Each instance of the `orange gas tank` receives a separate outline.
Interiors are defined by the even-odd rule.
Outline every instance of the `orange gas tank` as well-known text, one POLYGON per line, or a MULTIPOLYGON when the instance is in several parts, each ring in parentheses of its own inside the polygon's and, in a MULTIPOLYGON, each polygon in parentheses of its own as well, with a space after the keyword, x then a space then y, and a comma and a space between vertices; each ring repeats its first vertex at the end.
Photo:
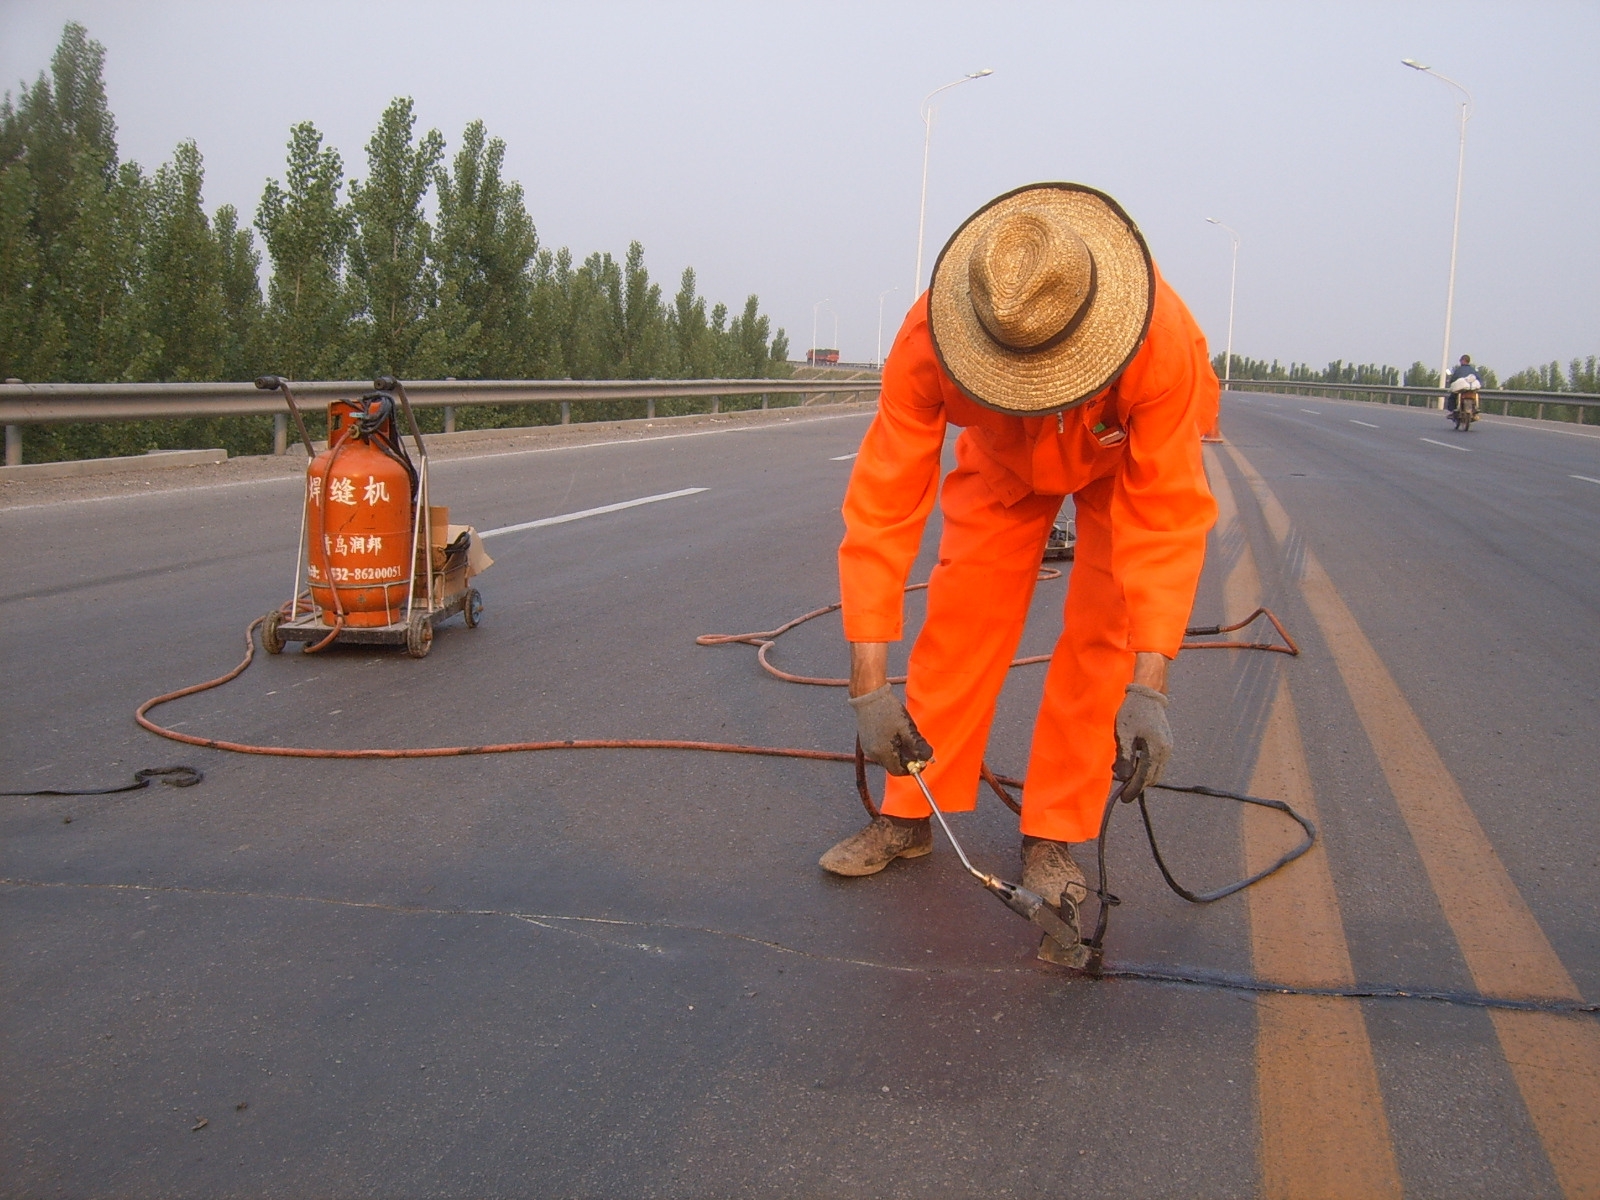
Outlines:
POLYGON ((410 582, 417 476, 395 427, 393 398, 379 391, 356 401, 336 401, 329 409, 329 447, 311 462, 307 475, 308 573, 313 597, 325 623, 332 626, 340 612, 347 627, 391 625, 402 618, 410 582))

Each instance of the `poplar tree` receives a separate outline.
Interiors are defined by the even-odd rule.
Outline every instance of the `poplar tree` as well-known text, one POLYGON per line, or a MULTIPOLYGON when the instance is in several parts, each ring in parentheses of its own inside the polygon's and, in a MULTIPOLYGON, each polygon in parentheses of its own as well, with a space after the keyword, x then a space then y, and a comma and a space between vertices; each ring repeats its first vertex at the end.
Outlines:
POLYGON ((641 242, 632 241, 620 273, 613 272, 607 283, 613 290, 611 309, 616 327, 616 340, 619 352, 619 376, 626 378, 653 378, 668 374, 668 353, 670 345, 659 285, 651 282, 644 264, 644 252, 641 242))
POLYGON ((254 222, 264 239, 273 267, 264 322, 265 364, 262 369, 297 379, 337 378, 344 364, 349 305, 342 278, 351 231, 351 212, 338 199, 343 180, 342 160, 336 150, 322 147, 322 134, 308 121, 291 129, 284 185, 269 179, 254 222))
POLYGON ((539 250, 536 229, 525 208, 522 185, 501 178, 506 144, 499 138, 488 139, 483 121, 469 123, 450 170, 437 169, 433 175, 438 197, 438 223, 433 240, 439 284, 438 324, 446 339, 446 369, 457 378, 514 378, 527 376, 535 367, 536 350, 532 343, 534 276, 529 272, 539 250))
POLYGON ((734 320, 729 332, 729 374, 734 377, 747 378, 764 378, 771 374, 772 365, 769 352, 770 319, 759 312, 759 297, 752 293, 747 298, 743 313, 734 320))
POLYGON ((223 319, 222 379, 246 382, 265 372, 267 367, 261 360, 261 339, 264 310, 259 278, 260 258, 250 228, 239 228, 237 211, 230 205, 223 205, 217 212, 214 224, 218 255, 223 319))
POLYGON ((696 294, 696 275, 692 267, 685 267, 670 315, 671 326, 677 357, 674 374, 683 378, 710 378, 716 372, 716 348, 710 336, 705 299, 696 294))
POLYGON ((380 373, 425 378, 441 376, 446 350, 442 333, 428 321, 437 303, 437 275, 431 258, 432 230, 424 216, 423 201, 434 171, 443 157, 444 141, 437 130, 431 130, 413 145, 414 112, 411 98, 395 98, 383 112, 373 137, 367 142, 368 178, 350 183, 355 230, 350 252, 350 275, 358 312, 351 357, 353 372, 366 378, 380 373))
POLYGON ((13 161, 0 168, 0 378, 50 379, 64 355, 66 337, 58 316, 50 309, 35 302, 41 281, 38 247, 30 221, 35 205, 34 181, 25 161, 13 161))
POLYGON ((103 86, 104 49, 78 23, 68 23, 51 62, 50 75, 22 87, 14 106, 8 94, 0 109, 0 221, 8 246, 5 265, 7 344, 3 352, 11 370, 28 379, 97 380, 122 378, 133 352, 136 333, 131 293, 138 276, 139 249, 146 201, 145 183, 136 165, 119 166, 112 121, 103 86))
POLYGON ((180 143, 171 162, 159 167, 152 183, 150 221, 145 247, 146 258, 139 296, 141 347, 128 373, 138 378, 165 381, 202 381, 220 379, 225 365, 224 352, 227 331, 219 247, 203 208, 203 161, 194 141, 180 143))

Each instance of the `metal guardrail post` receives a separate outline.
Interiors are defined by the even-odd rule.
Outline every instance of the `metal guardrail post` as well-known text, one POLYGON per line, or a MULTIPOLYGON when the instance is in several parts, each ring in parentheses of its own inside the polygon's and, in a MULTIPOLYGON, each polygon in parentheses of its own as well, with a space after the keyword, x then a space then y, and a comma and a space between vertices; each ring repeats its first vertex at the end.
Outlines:
POLYGON ((647 419, 655 419, 656 415, 656 401, 654 397, 647 398, 647 411, 646 415, 647 419))
POLYGON ((716 414, 720 413, 720 396, 713 396, 711 400, 711 413, 716 414))
POLYGON ((455 407, 446 405, 443 410, 444 416, 444 433, 454 433, 456 429, 455 407))
POLYGON ((273 455, 282 457, 287 451, 287 414, 277 412, 273 417, 273 455))
MULTIPOLYGON (((6 424, 5 430, 4 466, 17 466, 22 464, 22 433, 20 425, 6 424)), ((21 384, 21 380, 17 378, 7 378, 4 382, 8 384, 21 384)))
POLYGON ((560 423, 566 425, 571 423, 570 401, 562 401, 560 404, 560 410, 561 414, 560 423))

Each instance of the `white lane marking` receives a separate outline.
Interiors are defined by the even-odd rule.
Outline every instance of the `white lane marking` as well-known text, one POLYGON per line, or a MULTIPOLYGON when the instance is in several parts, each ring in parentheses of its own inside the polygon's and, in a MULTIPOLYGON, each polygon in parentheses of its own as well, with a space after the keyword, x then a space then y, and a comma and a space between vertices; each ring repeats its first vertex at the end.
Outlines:
POLYGON ((1600 485, 1600 479, 1593 478, 1581 475, 1574 474, 1569 476, 1571 478, 1600 485))
POLYGON ((1320 410, 1311 410, 1303 408, 1299 410, 1304 413, 1308 413, 1314 415, 1321 415, 1320 410))
POLYGON ((482 539, 509 533, 559 524, 704 492, 707 488, 695 487, 616 503, 589 509, 483 531, 479 535, 482 539))
POLYGON ((829 461, 846 461, 854 459, 858 456, 859 451, 844 455, 831 457, 829 461))
POLYGON ((1492 425, 1529 431, 1579 436, 1591 439, 1600 439, 1600 433, 1588 433, 1575 430, 1545 427, 1523 419, 1507 418, 1488 418, 1480 417, 1480 420, 1492 425))
POLYGON ((807 424, 877 415, 875 409, 870 412, 856 412, 823 416, 809 416, 798 420, 786 418, 781 421, 749 425, 735 425, 725 428, 621 438, 605 441, 458 456, 440 460, 440 466, 461 462, 485 462, 495 459, 576 450, 648 444, 660 441, 735 433, 754 433, 797 428, 807 424))
MULTIPOLYGON (((439 460, 440 467, 463 462, 479 462, 526 455, 652 443, 659 441, 733 433, 750 433, 796 428, 808 424, 875 415, 874 411, 803 417, 798 420, 786 418, 780 422, 669 434, 655 434, 596 442, 541 447, 523 450, 453 456, 439 460)), ((304 474, 297 471, 294 475, 164 488, 103 496, 70 498, 18 505, 0 505, 0 515, 37 509, 137 499, 238 487, 288 483, 303 486, 304 474)))
POLYGON ((1381 427, 1378 425, 1354 419, 1349 419, 1349 423, 1352 423, 1366 427, 1376 429, 1381 427))
POLYGON ((1439 441, 1430 438, 1422 437, 1419 440, 1438 446, 1464 452, 1472 452, 1466 447, 1458 446, 1453 444, 1439 441))

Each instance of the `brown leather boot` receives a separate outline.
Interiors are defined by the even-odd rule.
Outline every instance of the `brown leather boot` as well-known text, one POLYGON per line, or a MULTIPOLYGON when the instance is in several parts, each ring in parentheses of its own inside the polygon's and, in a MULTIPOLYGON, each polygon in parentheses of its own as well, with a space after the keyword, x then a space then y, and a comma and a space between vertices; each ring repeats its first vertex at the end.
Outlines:
POLYGON ((1058 909, 1062 908, 1061 899, 1064 893, 1075 906, 1081 905, 1087 897, 1086 877, 1074 860, 1065 842, 1025 836, 1022 843, 1022 886, 1042 897, 1045 901, 1058 909))
POLYGON ((896 858, 915 858, 929 855, 932 850, 931 818, 926 817, 918 819, 892 817, 880 814, 874 821, 858 832, 842 840, 820 858, 819 864, 823 869, 840 876, 857 877, 878 873, 896 858))

